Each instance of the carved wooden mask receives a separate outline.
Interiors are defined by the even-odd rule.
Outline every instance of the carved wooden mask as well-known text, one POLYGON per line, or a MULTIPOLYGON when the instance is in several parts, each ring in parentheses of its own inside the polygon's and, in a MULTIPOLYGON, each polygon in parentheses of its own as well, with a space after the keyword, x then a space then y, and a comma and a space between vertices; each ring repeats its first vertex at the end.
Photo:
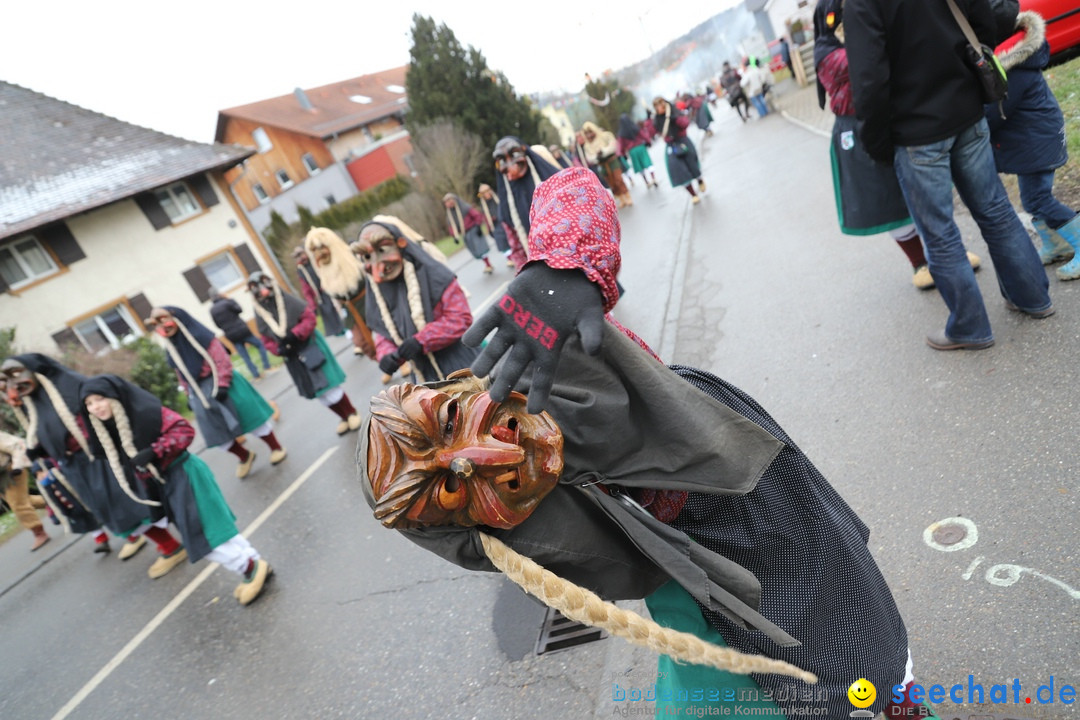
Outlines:
POLYGON ((479 391, 474 381, 437 388, 407 384, 393 386, 373 398, 368 453, 368 476, 376 502, 375 515, 386 527, 403 528, 439 525, 512 527, 524 521, 557 482, 563 468, 563 435, 548 413, 533 415, 526 412, 526 396, 512 392, 504 403, 494 402, 486 391, 479 391))

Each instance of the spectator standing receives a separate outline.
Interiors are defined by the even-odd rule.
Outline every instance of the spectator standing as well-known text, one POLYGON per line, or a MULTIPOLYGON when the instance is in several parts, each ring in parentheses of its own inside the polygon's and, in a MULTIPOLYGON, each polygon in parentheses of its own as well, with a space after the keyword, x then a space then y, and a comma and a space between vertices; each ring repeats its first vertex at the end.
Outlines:
POLYGON ((735 108, 740 118, 744 123, 749 117, 749 103, 741 83, 742 78, 738 71, 733 68, 726 60, 723 64, 723 70, 720 80, 720 84, 731 107, 735 108))
POLYGON ((269 371, 270 364, 265 346, 255 337, 247 323, 241 319, 243 310, 236 301, 223 295, 215 288, 209 291, 212 302, 210 313, 212 320, 234 347, 245 363, 254 380, 259 380, 261 376, 246 347, 249 344, 259 352, 264 371, 269 371))
MULTIPOLYGON (((985 349, 995 343, 990 321, 953 216, 953 185, 970 210, 987 244, 1006 306, 1038 319, 1054 313, 1040 257, 1009 201, 994 164, 979 84, 961 49, 968 43, 947 4, 938 0, 847 0, 844 8, 845 36, 854 102, 863 146, 874 160, 894 164, 903 193, 926 248, 929 267, 950 315, 943 330, 928 334, 927 343, 936 350, 985 349)), ((996 35, 988 0, 955 0, 982 43, 992 44, 996 35)))

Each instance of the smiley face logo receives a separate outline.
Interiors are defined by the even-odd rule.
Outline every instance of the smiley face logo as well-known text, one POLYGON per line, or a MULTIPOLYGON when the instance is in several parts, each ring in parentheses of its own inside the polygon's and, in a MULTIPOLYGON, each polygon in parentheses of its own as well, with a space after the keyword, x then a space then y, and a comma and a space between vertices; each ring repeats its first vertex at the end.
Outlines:
POLYGON ((857 708, 866 708, 873 704, 876 698, 876 689, 874 685, 866 679, 860 678, 851 685, 848 690, 848 697, 850 702, 857 708))

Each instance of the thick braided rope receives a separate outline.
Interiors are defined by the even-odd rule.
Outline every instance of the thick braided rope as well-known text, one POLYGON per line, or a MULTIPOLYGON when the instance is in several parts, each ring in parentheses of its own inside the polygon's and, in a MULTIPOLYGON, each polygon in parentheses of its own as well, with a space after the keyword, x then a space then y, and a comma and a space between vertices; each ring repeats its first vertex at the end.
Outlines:
MULTIPOLYGON (((524 229, 515 200, 506 175, 502 173, 502 178, 506 186, 509 207, 514 227, 521 245, 527 258, 529 254, 528 243, 528 234, 524 229)), ((532 177, 534 182, 534 191, 542 182, 537 171, 530 158, 526 155, 526 160, 532 177)))
MULTIPOLYGON (((494 232, 495 225, 488 204, 488 200, 484 198, 480 198, 480 202, 489 228, 494 232)), ((498 203, 497 195, 493 197, 497 205, 498 203)))
POLYGON ((493 564, 524 589, 567 617, 590 626, 601 628, 632 643, 646 647, 680 662, 704 665, 739 674, 772 673, 794 677, 808 683, 817 683, 816 675, 785 662, 756 655, 750 655, 708 643, 691 634, 666 628, 631 611, 622 609, 602 599, 590 591, 555 575, 530 559, 519 554, 494 537, 481 532, 480 538, 486 553, 493 564))
POLYGON ((284 338, 288 330, 287 323, 287 317, 284 305, 284 297, 280 287, 275 284, 274 289, 277 318, 270 315, 269 311, 262 307, 261 303, 257 300, 253 303, 254 310, 266 323, 270 329, 276 336, 284 338))
POLYGON ((154 506, 160 506, 161 503, 140 498, 133 492, 129 485, 120 460, 118 451, 103 422, 94 415, 89 415, 91 424, 96 435, 103 448, 113 474, 118 484, 127 496, 139 504, 154 506))
POLYGON ((23 402, 26 406, 29 417, 21 411, 19 407, 12 405, 10 406, 18 421, 26 434, 26 441, 28 449, 37 445, 37 424, 38 420, 36 407, 30 397, 24 397, 23 402))
MULTIPOLYGON (((424 314, 420 287, 414 265, 407 260, 403 260, 403 275, 407 291, 407 300, 409 304, 410 315, 418 332, 426 326, 427 322, 424 314)), ((399 347, 403 342, 403 338, 392 317, 378 283, 371 283, 371 287, 384 324, 391 336, 391 340, 399 347)), ((445 378, 432 353, 425 354, 441 381, 445 378)), ((421 383, 428 382, 414 363, 413 370, 421 383)))
POLYGON ((34 373, 40 385, 45 391, 53 405, 56 412, 67 430, 71 434, 85 454, 92 460, 94 456, 83 433, 70 410, 54 384, 46 377, 38 373, 34 373))
MULTIPOLYGON (((123 406, 119 400, 110 398, 109 403, 113 412, 113 417, 122 446, 127 456, 133 459, 139 451, 135 446, 133 433, 129 418, 123 406)), ((159 483, 164 484, 164 481, 154 464, 149 464, 146 469, 159 483)))
MULTIPOLYGON (((180 331, 206 362, 211 370, 212 378, 212 387, 211 394, 216 396, 219 386, 219 378, 216 364, 207 350, 194 337, 184 323, 177 321, 176 324, 180 331)), ((176 366, 181 372, 204 408, 210 409, 209 402, 202 392, 197 380, 192 377, 186 366, 182 361, 177 350, 169 339, 164 339, 165 347, 172 357, 176 366)))
POLYGON ((454 238, 460 241, 463 237, 464 229, 464 221, 460 210, 460 206, 455 203, 453 210, 454 215, 449 207, 446 211, 449 224, 454 238))
POLYGON ((197 382, 191 375, 179 354, 178 351, 170 340, 162 338, 159 342, 171 357, 175 366, 184 378, 188 386, 205 409, 210 407, 206 398, 203 394, 197 382))

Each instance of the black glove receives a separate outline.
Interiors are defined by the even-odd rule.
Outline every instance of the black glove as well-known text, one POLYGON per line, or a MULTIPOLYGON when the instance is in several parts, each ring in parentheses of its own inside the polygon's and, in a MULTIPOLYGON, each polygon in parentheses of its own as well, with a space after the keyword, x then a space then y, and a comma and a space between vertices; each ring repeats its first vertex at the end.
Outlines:
POLYGON ((50 456, 40 444, 34 446, 27 449, 27 455, 29 460, 42 460, 50 456))
POLYGON ((225 402, 229 395, 229 386, 219 386, 214 396, 217 401, 223 403, 225 402))
POLYGON ((387 375, 393 375, 403 362, 399 357, 397 352, 393 352, 384 356, 378 363, 380 370, 387 375))
POLYGON ((478 347, 491 330, 496 329, 496 333, 474 362, 471 369, 478 378, 486 376, 505 353, 510 352, 490 389, 491 398, 499 402, 505 400, 510 390, 532 364, 533 373, 527 408, 531 414, 544 410, 553 383, 562 346, 572 332, 578 331, 585 352, 593 356, 600 351, 604 325, 603 299, 600 290, 582 271, 574 269, 553 269, 540 261, 528 264, 511 283, 502 299, 486 311, 461 338, 465 345, 478 347))
POLYGON ((291 331, 287 331, 282 341, 284 352, 291 355, 300 347, 300 342, 296 336, 291 331))
POLYGON ((152 448, 145 448, 138 451, 135 456, 131 459, 135 467, 140 468, 145 468, 156 460, 156 454, 152 448))
POLYGON ((411 361, 423 354, 423 349, 420 342, 413 336, 404 340, 396 352, 396 354, 402 361, 411 361))

